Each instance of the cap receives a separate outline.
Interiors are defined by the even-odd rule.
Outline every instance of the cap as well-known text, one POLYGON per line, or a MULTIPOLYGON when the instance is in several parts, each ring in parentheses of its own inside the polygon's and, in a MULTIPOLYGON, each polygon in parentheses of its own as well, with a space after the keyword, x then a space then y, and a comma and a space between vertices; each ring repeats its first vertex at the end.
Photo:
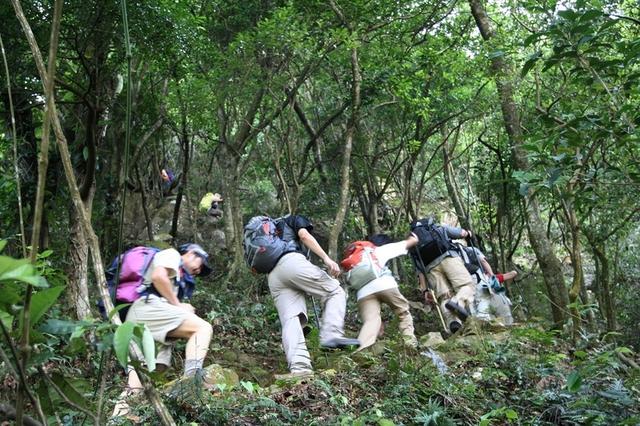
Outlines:
POLYGON ((178 250, 180 254, 184 254, 191 251, 198 256, 203 260, 202 266, 199 275, 203 277, 208 275, 212 272, 212 268, 210 266, 208 262, 208 253, 198 244, 192 243, 188 243, 180 246, 178 250))
POLYGON ((211 201, 214 202, 223 202, 223 199, 219 193, 215 193, 212 198, 211 201))

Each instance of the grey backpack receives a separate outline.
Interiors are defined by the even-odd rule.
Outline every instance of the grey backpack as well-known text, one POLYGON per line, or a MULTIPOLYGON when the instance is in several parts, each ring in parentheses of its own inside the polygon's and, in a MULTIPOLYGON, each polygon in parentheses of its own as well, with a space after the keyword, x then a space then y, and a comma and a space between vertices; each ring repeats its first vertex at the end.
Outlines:
POLYGON ((271 272, 281 257, 287 253, 296 251, 297 245, 292 241, 286 242, 278 236, 276 221, 268 216, 256 216, 251 218, 244 227, 244 233, 243 244, 245 261, 254 273, 267 273, 271 272))

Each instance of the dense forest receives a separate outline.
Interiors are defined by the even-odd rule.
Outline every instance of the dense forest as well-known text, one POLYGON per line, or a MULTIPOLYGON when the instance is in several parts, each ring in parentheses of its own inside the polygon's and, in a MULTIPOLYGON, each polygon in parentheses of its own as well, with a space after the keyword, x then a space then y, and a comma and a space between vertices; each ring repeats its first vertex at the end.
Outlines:
MULTIPOLYGON (((640 309, 640 202, 640 41, 640 4, 634 0, 394 0, 160 0, 150 1, 8 0, 0 2, 2 62, 0 129, 0 418, 1 424, 339 424, 344 425, 559 424, 640 425, 640 309), (320 318, 324 300, 307 297, 310 332, 306 337, 315 376, 290 380, 273 375, 289 371, 281 343, 281 324, 268 275, 252 273, 243 256, 244 226, 253 215, 280 217, 289 214, 307 216, 313 225, 313 236, 331 260, 339 263, 348 244, 382 232, 399 241, 408 237, 411 221, 427 217, 471 231, 470 241, 484 252, 494 271, 518 273, 506 287, 515 324, 469 320, 453 336, 420 288, 415 266, 407 255, 388 264, 410 306, 419 347, 404 346, 395 312, 383 307, 379 341, 365 350, 325 350, 322 342, 320 318), (207 385, 181 378, 189 345, 176 343, 172 368, 157 370, 153 339, 141 323, 122 322, 112 303, 105 274, 113 258, 133 246, 176 248, 194 242, 207 251, 211 274, 197 278, 191 304, 211 335, 206 357, 207 385), (126 364, 138 373, 145 391, 131 396, 126 415, 112 416, 127 382, 126 364)), ((346 300, 345 336, 356 337, 361 324, 356 295, 341 274, 346 300)), ((310 262, 332 269, 328 261, 313 255, 310 262)))

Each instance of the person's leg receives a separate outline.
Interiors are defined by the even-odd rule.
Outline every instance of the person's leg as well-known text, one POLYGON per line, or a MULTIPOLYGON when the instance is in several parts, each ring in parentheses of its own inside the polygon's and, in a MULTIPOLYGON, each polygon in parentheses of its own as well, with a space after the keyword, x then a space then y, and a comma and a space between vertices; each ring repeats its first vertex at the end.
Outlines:
POLYGON ((156 368, 161 372, 167 368, 171 366, 172 352, 174 345, 173 343, 158 343, 157 345, 158 351, 156 357, 156 368))
POLYGON ((288 283, 290 270, 279 265, 270 273, 268 279, 270 292, 279 315, 282 328, 282 343, 290 372, 307 371, 312 369, 311 358, 307 348, 302 326, 306 323, 306 302, 304 293, 294 288, 290 288, 288 283))
POLYGON ((489 321, 491 318, 490 313, 491 295, 488 288, 478 283, 476 293, 476 311, 475 316, 479 319, 485 321, 489 321))
POLYGON ((494 294, 491 299, 491 306, 495 312, 495 316, 501 319, 505 325, 513 325, 513 319, 511 311, 511 302, 507 296, 501 293, 497 294, 494 294))
POLYGON ((382 322, 380 314, 380 303, 375 294, 366 297, 358 301, 358 308, 360 317, 362 321, 362 326, 358 335, 358 340, 360 343, 359 351, 374 344, 376 341, 382 322))
POLYGON ((453 298, 457 303, 461 305, 469 311, 473 305, 475 294, 475 285, 471 276, 465 267, 461 258, 457 257, 448 257, 442 260, 440 265, 455 294, 453 298))
POLYGON ((378 293, 382 301, 390 306, 399 319, 399 328, 405 342, 408 346, 417 347, 417 338, 415 338, 413 320, 410 313, 409 304, 407 300, 400 292, 398 288, 395 288, 378 293))
POLYGON ((167 336, 174 338, 188 338, 185 351, 184 376, 191 376, 195 374, 197 370, 202 368, 209 346, 213 332, 211 324, 194 314, 185 317, 186 318, 179 327, 169 332, 167 336))
POLYGON ((458 321, 457 316, 445 306, 452 296, 450 289, 449 284, 443 269, 442 264, 439 264, 428 273, 427 278, 430 284, 435 290, 436 298, 446 326, 449 331, 451 331, 451 325, 454 321, 458 321))
MULTIPOLYGON (((346 312, 346 294, 340 285, 339 281, 330 277, 327 273, 307 260, 302 255, 294 254, 284 258, 284 262, 278 265, 278 269, 282 268, 291 271, 289 276, 290 280, 288 285, 314 297, 319 297, 323 306, 322 320, 320 334, 320 342, 322 346, 330 346, 335 342, 343 342, 344 317, 346 312)), ((354 339, 346 339, 347 344, 355 344, 354 339)))

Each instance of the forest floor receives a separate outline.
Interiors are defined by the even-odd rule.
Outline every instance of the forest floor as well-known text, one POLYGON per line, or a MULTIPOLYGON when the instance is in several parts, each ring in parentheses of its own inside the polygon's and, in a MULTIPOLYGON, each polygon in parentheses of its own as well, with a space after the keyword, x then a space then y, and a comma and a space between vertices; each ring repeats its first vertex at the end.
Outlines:
MULTIPOLYGON (((375 346, 362 352, 319 350, 316 327, 307 338, 315 369, 314 377, 287 381, 274 379, 274 373, 287 373, 284 355, 281 349, 277 314, 267 296, 263 304, 245 300, 222 300, 209 293, 196 300, 196 305, 209 307, 208 319, 214 324, 214 339, 206 364, 217 364, 235 371, 240 379, 234 383, 222 383, 213 389, 171 394, 166 400, 178 424, 280 425, 285 424, 393 425, 398 424, 442 425, 465 424, 547 424, 640 425, 640 372, 637 368, 638 357, 630 349, 614 344, 615 335, 585 337, 576 343, 562 332, 548 330, 541 324, 521 323, 509 329, 467 326, 461 332, 441 343, 428 345, 442 360, 444 365, 433 362, 424 345, 418 351, 404 347, 397 333, 397 324, 389 312, 385 312, 385 334, 375 346)), ((112 418, 111 424, 130 424, 131 420, 152 425, 157 417, 148 404, 136 403, 132 419, 112 418)), ((423 343, 427 340, 426 332, 436 330, 416 317, 416 327, 423 343)), ((354 317, 347 316, 348 335, 355 335, 358 327, 354 317)), ((167 374, 154 376, 158 384, 176 377, 177 368, 167 374)), ((117 385, 112 390, 114 399, 118 392, 117 385)), ((182 346, 177 346, 176 354, 182 353, 182 346)))

